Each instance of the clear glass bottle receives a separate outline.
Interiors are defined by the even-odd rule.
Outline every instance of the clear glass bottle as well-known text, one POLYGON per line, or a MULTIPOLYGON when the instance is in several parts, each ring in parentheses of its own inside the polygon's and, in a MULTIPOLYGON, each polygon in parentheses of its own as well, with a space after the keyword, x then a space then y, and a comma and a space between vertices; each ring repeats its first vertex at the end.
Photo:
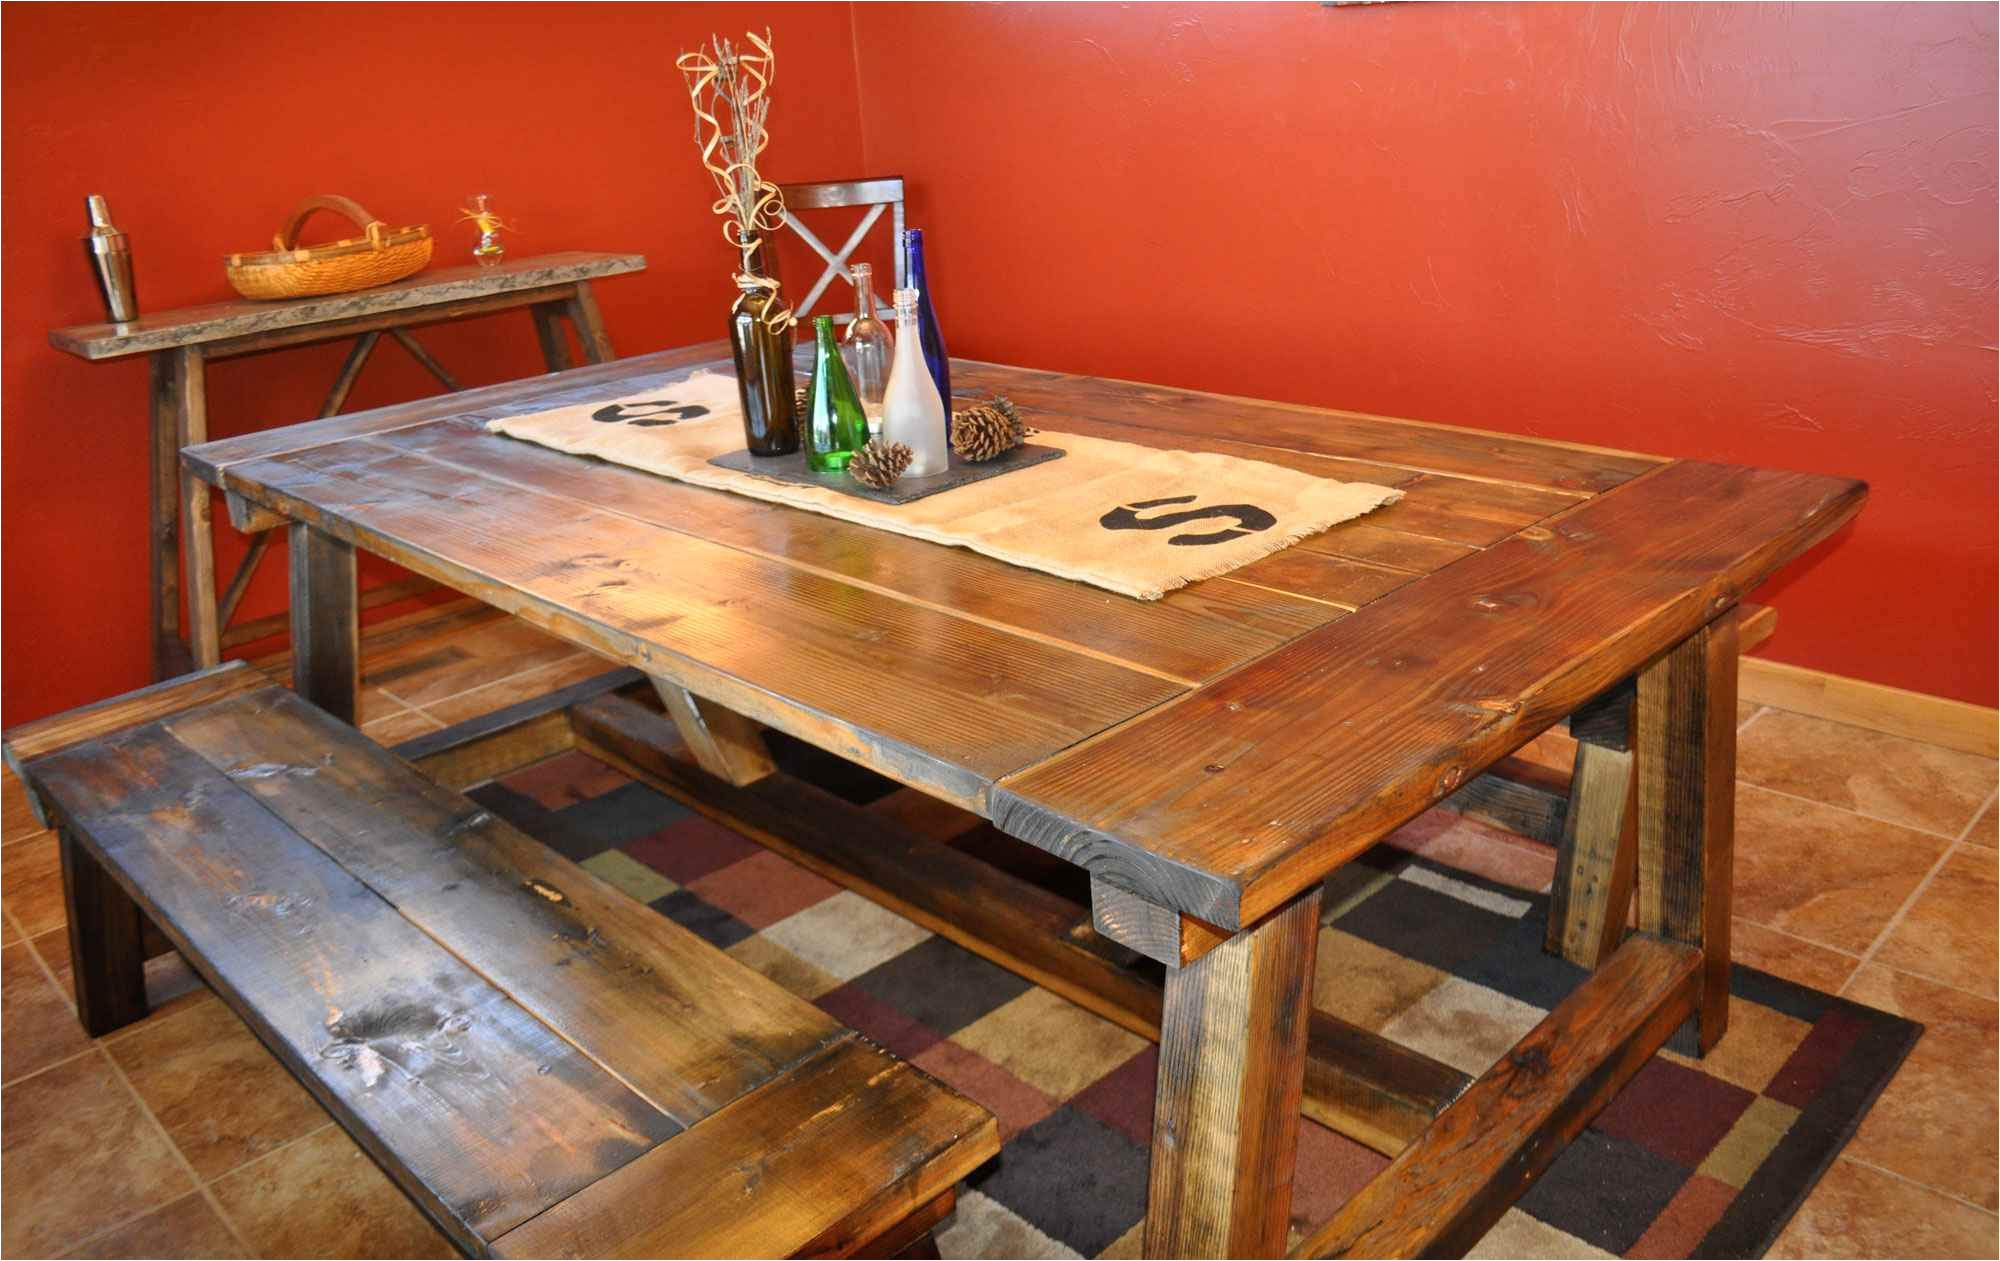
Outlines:
POLYGON ((807 412, 805 441, 809 466, 817 472, 837 472, 845 470, 854 453, 867 444, 870 435, 865 413, 842 359, 836 340, 832 316, 822 315, 814 318, 816 344, 814 368, 807 412))
POLYGON ((897 326, 895 353, 884 396, 882 434, 885 441, 908 444, 914 456, 905 475, 919 478, 947 472, 949 453, 947 444, 945 407, 922 352, 918 326, 919 291, 905 288, 894 291, 897 326))
POLYGON ((917 333, 921 340, 922 356, 928 367, 945 408, 948 428, 952 396, 949 359, 938 322, 930 286, 927 279, 923 247, 923 232, 919 229, 907 229, 904 234, 906 261, 905 272, 907 284, 919 294, 917 333))
POLYGON ((876 303, 872 286, 872 266, 862 263, 853 265, 851 272, 858 305, 855 318, 848 324, 844 337, 843 353, 848 365, 855 389, 871 426, 879 430, 884 392, 893 351, 893 338, 888 328, 876 315, 876 303))

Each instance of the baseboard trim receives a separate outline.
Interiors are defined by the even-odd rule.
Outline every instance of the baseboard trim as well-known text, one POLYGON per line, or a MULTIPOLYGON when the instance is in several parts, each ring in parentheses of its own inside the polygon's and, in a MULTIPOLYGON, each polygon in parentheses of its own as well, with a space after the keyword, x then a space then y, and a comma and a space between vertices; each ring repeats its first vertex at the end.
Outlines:
POLYGON ((1741 659, 1739 698, 1744 701, 1850 724, 1991 758, 2000 757, 2000 710, 1753 657, 1741 659))

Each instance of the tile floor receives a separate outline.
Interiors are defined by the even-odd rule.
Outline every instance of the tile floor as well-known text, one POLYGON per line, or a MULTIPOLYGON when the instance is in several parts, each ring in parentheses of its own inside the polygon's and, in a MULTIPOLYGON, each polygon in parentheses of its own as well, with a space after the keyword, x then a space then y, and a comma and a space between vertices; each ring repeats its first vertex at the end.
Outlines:
MULTIPOLYGON (((1996 762, 1810 717, 1746 705, 1740 712, 1736 956, 1753 966, 1925 1022, 1927 1034, 1772 1251, 1780 1257, 1993 1256, 2000 1250, 2000 1123, 2000 993, 1996 993, 1996 762)), ((221 1005, 172 957, 153 962, 148 985, 164 1003, 145 1021, 101 1040, 86 1039, 73 1020, 55 844, 35 824, 9 774, 0 811, 0 1251, 10 1256, 450 1256, 449 1246, 221 1005)), ((372 643, 363 730, 387 744, 595 675, 604 664, 514 621, 466 615, 447 639, 413 635, 372 643)))

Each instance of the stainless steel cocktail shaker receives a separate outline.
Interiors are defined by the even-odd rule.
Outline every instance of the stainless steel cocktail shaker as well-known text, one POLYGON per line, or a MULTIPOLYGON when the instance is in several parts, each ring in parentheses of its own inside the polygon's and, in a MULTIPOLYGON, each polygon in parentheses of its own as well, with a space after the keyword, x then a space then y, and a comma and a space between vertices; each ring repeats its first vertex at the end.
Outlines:
POLYGON ((136 320, 138 311, 128 235, 112 225, 104 196, 92 194, 86 200, 92 230, 82 238, 86 255, 90 258, 109 320, 120 323, 136 320))

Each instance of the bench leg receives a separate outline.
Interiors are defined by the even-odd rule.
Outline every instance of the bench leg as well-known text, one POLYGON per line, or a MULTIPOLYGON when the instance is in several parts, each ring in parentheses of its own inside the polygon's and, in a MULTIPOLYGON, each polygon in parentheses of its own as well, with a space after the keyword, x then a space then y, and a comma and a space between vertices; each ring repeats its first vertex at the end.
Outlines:
POLYGON ((1144 1248, 1147 1257, 1277 1257, 1286 1253, 1305 1066, 1320 899, 1318 885, 1285 907, 1188 965, 1167 971, 1144 1248))
POLYGON ((145 949, 141 911, 128 894, 66 827, 58 832, 76 1003, 80 1022, 91 1037, 101 1036, 140 1019, 148 1013, 144 982, 145 949))
POLYGON ((1710 623, 1646 669, 1640 676, 1635 715, 1635 750, 1638 769, 1638 930, 1700 947, 1705 955, 1692 1039, 1684 1029, 1676 1048, 1706 1055, 1727 1029, 1734 817, 1737 660, 1736 624, 1732 611, 1710 623))
POLYGON ((617 358, 611 343, 589 282, 577 281, 573 295, 565 302, 571 323, 575 326, 586 362, 593 364, 607 363, 617 358))

